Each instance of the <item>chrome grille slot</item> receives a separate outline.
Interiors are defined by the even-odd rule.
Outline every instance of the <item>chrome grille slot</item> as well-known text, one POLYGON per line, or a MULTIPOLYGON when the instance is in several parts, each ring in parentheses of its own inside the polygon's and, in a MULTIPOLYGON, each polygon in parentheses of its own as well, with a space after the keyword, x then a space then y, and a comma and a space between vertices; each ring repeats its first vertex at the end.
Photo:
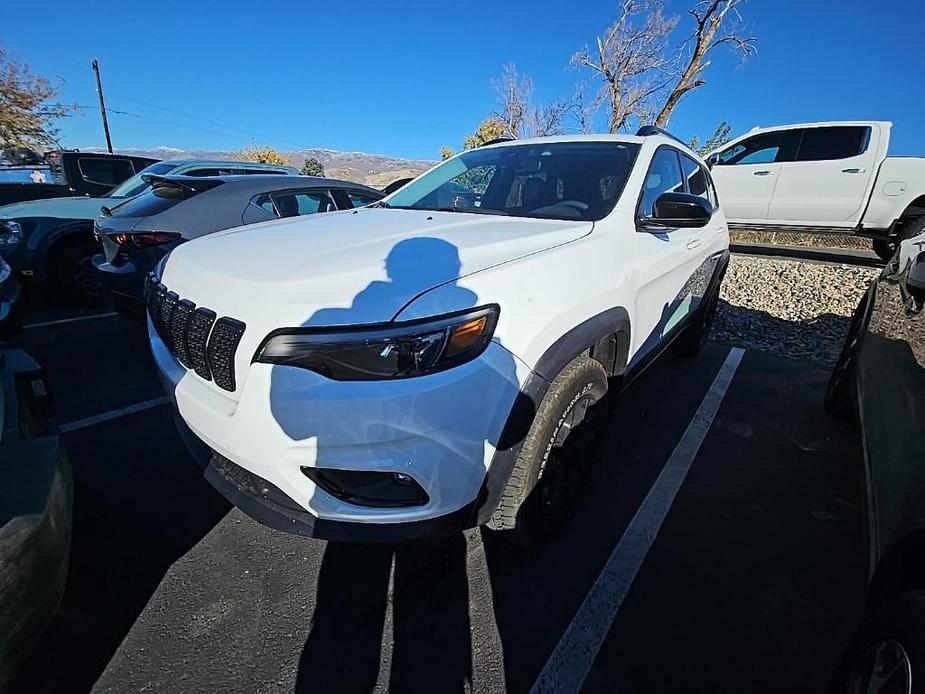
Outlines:
POLYGON ((204 379, 211 380, 211 375, 206 352, 207 340, 213 324, 216 318, 216 312, 200 307, 193 311, 187 333, 187 342, 191 366, 198 375, 204 379))
POLYGON ((235 391, 234 355, 245 330, 245 324, 233 318, 223 317, 216 321, 208 342, 207 352, 209 365, 214 382, 220 387, 229 391, 235 391))

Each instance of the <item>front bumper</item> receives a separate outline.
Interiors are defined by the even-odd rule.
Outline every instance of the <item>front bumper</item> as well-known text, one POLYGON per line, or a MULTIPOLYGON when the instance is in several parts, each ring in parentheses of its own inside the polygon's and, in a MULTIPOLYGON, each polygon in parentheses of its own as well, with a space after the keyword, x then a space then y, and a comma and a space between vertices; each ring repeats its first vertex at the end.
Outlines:
POLYGON ((493 343, 478 359, 451 370, 419 378, 385 382, 336 382, 304 369, 253 363, 233 395, 223 391, 184 368, 168 351, 148 321, 152 353, 167 392, 177 406, 188 443, 199 450, 198 457, 210 482, 243 511, 271 527, 313 537, 343 540, 395 540, 452 532, 474 524, 474 513, 501 432, 526 376, 525 367, 500 345, 493 343), (312 482, 302 468, 399 473, 410 475, 427 493, 426 503, 395 508, 363 506, 334 496, 312 482))

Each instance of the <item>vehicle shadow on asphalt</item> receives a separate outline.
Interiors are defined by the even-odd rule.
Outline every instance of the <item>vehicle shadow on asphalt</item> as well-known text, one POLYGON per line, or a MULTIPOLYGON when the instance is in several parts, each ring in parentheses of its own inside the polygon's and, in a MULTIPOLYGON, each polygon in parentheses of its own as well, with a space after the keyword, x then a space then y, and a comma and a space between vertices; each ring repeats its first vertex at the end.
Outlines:
POLYGON ((173 431, 173 420, 168 408, 159 408, 70 434, 65 441, 72 464, 74 484, 74 513, 72 543, 66 589, 59 612, 15 679, 9 693, 70 692, 89 691, 106 667, 171 566, 201 540, 226 514, 230 505, 206 484, 176 437, 164 437, 159 446, 139 446, 137 442, 152 431, 173 431), (104 450, 97 444, 100 439, 109 442, 104 450))
POLYGON ((312 625, 299 661, 295 693, 320 691, 369 692, 378 686, 393 691, 466 692, 472 671, 468 584, 466 568, 466 541, 461 533, 444 539, 425 540, 394 545, 370 545, 330 543, 326 546, 320 571, 312 625), (389 654, 391 661, 388 683, 377 681, 389 654), (384 639, 387 624, 391 626, 392 643, 384 639))

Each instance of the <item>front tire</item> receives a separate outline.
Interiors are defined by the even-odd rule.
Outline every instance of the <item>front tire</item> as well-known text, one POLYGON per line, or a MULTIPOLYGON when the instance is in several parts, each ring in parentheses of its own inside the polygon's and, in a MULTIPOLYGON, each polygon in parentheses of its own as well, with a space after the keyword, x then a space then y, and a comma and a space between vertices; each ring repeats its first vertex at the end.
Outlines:
POLYGON ((881 693, 925 694, 925 591, 911 591, 889 599, 862 623, 846 651, 830 685, 830 694, 881 693))
POLYGON ((541 403, 517 459, 497 509, 486 525, 505 539, 521 547, 536 546, 561 527, 571 514, 596 456, 601 422, 605 413, 602 401, 608 389, 607 375, 601 364, 588 356, 580 356, 567 365, 553 381, 541 403))

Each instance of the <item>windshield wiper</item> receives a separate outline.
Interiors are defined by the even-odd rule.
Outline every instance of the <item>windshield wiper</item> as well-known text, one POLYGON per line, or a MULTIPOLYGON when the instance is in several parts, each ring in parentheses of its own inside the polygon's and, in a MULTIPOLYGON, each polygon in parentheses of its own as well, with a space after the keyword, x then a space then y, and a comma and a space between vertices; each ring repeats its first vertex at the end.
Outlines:
POLYGON ((509 216, 509 213, 505 211, 492 209, 488 208, 474 207, 463 208, 450 206, 442 207, 418 207, 417 206, 404 208, 407 209, 460 213, 468 213, 490 215, 494 215, 509 216))

